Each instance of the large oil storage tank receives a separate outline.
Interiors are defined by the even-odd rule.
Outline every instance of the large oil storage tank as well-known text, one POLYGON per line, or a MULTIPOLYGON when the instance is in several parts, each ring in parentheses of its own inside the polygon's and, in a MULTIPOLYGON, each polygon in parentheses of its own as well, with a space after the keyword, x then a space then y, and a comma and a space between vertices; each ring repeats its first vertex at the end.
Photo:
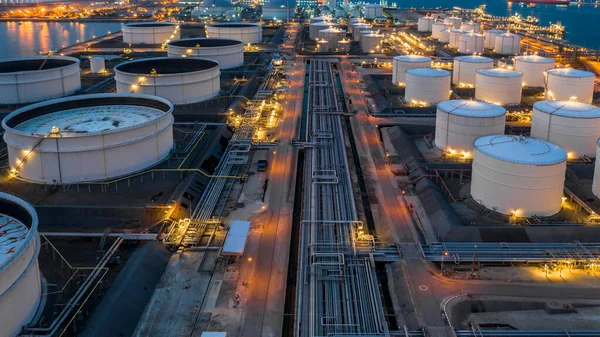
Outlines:
POLYGON ((460 29, 464 30, 468 32, 480 33, 481 31, 481 23, 477 22, 469 21, 470 22, 465 22, 461 24, 460 29))
POLYGON ((450 72, 445 70, 430 68, 415 68, 406 70, 406 79, 405 100, 411 103, 428 105, 443 101, 448 99, 450 90, 450 72))
POLYGON ((132 23, 127 23, 122 25, 123 42, 131 44, 162 44, 174 39, 180 39, 180 31, 178 23, 168 22, 134 22, 132 23))
POLYGON ((597 141, 600 135, 600 108, 592 105, 578 102, 566 101, 547 100, 534 103, 533 108, 531 128, 531 136, 535 138, 544 140, 560 146, 566 150, 569 158, 579 158, 584 156, 593 157, 596 155, 596 147, 597 141))
POLYGON ((475 86, 477 70, 482 69, 493 68, 493 59, 480 56, 473 55, 469 56, 460 56, 454 58, 453 74, 452 79, 453 84, 460 87, 473 87, 475 86))
POLYGON ((373 4, 367 4, 364 9, 364 14, 365 18, 369 19, 373 19, 383 17, 383 8, 381 5, 373 4))
MULTIPOLYGON (((596 160, 595 163, 595 167, 592 186, 592 191, 594 195, 598 198, 600 198, 600 160, 596 160)), ((598 140, 597 145, 597 147, 596 158, 600 158, 600 140, 598 140)))
POLYGON ((393 62, 392 81, 394 85, 404 86, 406 81, 405 78, 406 70, 416 68, 427 68, 431 67, 431 59, 428 57, 416 55, 405 55, 401 56, 396 56, 393 58, 393 62))
POLYGON ((448 17, 444 18, 444 22, 452 27, 451 29, 460 29, 462 22, 461 18, 452 16, 450 17, 448 17))
POLYGON ((380 53, 382 50, 382 43, 384 36, 383 34, 369 33, 371 34, 361 35, 361 48, 363 52, 368 53, 380 53))
POLYGON ((475 99, 485 101, 500 105, 517 105, 521 103, 522 89, 522 80, 523 74, 519 72, 500 68, 493 68, 489 69, 481 69, 477 70, 475 86, 475 99))
POLYGON ((595 75, 590 72, 569 68, 560 68, 558 69, 551 69, 546 72, 546 99, 563 100, 575 100, 579 102, 590 104, 593 100, 594 84, 595 75))
POLYGON ((0 104, 18 104, 29 103, 73 94, 81 88, 80 69, 80 61, 74 57, 56 56, 49 57, 45 56, 38 56, 34 57, 14 58, 0 59, 0 104))
POLYGON ((484 43, 485 49, 494 49, 495 47, 495 39, 497 35, 501 35, 507 32, 503 30, 487 30, 485 31, 484 32, 484 43))
POLYGON ((505 129, 506 111, 504 108, 497 105, 485 102, 469 100, 448 100, 437 104, 435 136, 435 145, 441 150, 468 158, 472 156, 473 146, 473 142, 477 139, 481 137, 490 135, 503 134, 505 129))
POLYGON ((319 31, 332 28, 337 28, 340 26, 336 23, 326 22, 318 22, 314 23, 309 24, 309 38, 315 41, 318 37, 319 31))
POLYGON ((432 27, 435 20, 433 17, 425 16, 423 17, 419 17, 418 19, 418 23, 417 28, 419 32, 432 32, 432 27))
POLYGON ((524 56, 519 56, 515 57, 515 70, 523 73, 523 85, 530 87, 545 87, 545 76, 546 70, 555 68, 555 61, 550 58, 543 57, 536 55, 526 55, 524 56))
POLYGON ((262 42, 262 25, 255 23, 218 23, 214 24, 210 24, 206 26, 206 36, 210 38, 226 38, 240 40, 246 43, 258 43, 262 42))
POLYGON ((567 153, 558 146, 542 140, 520 136, 502 135, 492 135, 480 138, 475 141, 472 168, 471 195, 474 200, 489 209, 501 213, 519 217, 548 216, 558 213, 561 208, 565 176, 567 153))
POLYGON ((470 33, 463 34, 459 36, 458 52, 462 54, 478 54, 483 53, 484 47, 484 39, 483 35, 477 33, 469 32, 470 33))
POLYGON ((460 42, 460 36, 468 32, 458 29, 454 29, 456 30, 451 30, 449 33, 449 47, 451 48, 458 49, 460 42))
POLYGON ((103 180, 126 175, 141 171, 165 159, 173 148, 172 120, 173 105, 165 99, 154 96, 134 94, 98 94, 76 96, 37 103, 14 111, 3 120, 2 125, 5 131, 4 140, 7 145, 9 164, 12 173, 25 180, 43 183, 68 183, 103 180))
POLYGON ((357 24, 359 25, 354 25, 352 33, 353 39, 354 41, 359 42, 360 42, 361 36, 361 32, 363 31, 367 31, 372 29, 372 26, 367 24, 357 24))
POLYGON ((324 40, 329 41, 329 49, 333 50, 338 48, 338 44, 344 37, 346 33, 346 31, 341 29, 335 28, 327 28, 329 29, 320 30, 318 34, 318 38, 324 40))
POLYGON ((244 64, 244 45, 243 41, 239 40, 223 38, 188 38, 171 41, 167 44, 167 53, 169 57, 199 57, 212 59, 218 61, 222 69, 228 69, 238 67, 244 64))
POLYGON ((443 30, 447 30, 450 26, 450 25, 443 22, 434 22, 432 25, 432 32, 431 37, 435 39, 440 40, 441 38, 441 33, 443 30))
POLYGON ((439 40, 442 43, 449 43, 450 39, 450 34, 451 30, 448 29, 440 31, 439 40))
POLYGON ((154 95, 166 98, 174 104, 187 104, 200 102, 218 95, 220 91, 220 67, 218 62, 210 59, 198 58, 178 58, 161 57, 144 59, 118 64, 114 69, 118 93, 137 93, 154 95))
POLYGON ((504 55, 516 55, 520 53, 520 47, 521 39, 520 35, 515 34, 507 32, 508 33, 500 34, 496 35, 494 39, 494 51, 499 54, 504 55))

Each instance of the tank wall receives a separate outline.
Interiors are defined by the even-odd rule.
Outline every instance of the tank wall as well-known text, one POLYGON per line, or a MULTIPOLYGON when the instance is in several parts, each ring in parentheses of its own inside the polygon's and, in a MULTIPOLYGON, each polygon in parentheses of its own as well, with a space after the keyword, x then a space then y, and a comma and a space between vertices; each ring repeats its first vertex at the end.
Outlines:
POLYGON ((405 62, 397 60, 393 60, 393 64, 392 81, 395 85, 404 85, 406 81, 406 70, 416 68, 426 68, 431 66, 431 61, 423 62, 405 62))
POLYGON ((452 29, 460 29, 460 28, 462 21, 460 18, 446 18, 445 17, 444 22, 449 24, 452 25, 452 29))
POLYGON ((545 76, 544 74, 547 69, 551 69, 555 67, 555 63, 529 62, 525 62, 521 61, 517 58, 515 61, 515 70, 523 73, 523 85, 530 87, 545 87, 545 76))
POLYGON ((239 67, 244 64, 244 51, 243 44, 239 44, 237 45, 224 47, 210 48, 195 48, 172 46, 171 45, 167 46, 167 53, 169 57, 179 57, 185 55, 189 57, 197 57, 213 59, 219 62, 221 69, 227 69, 239 67), (186 53, 188 50, 192 50, 191 54, 186 53))
POLYGON ((428 104, 436 103, 442 101, 447 100, 449 96, 450 84, 450 76, 440 77, 431 77, 417 76, 407 73, 406 76, 405 100, 409 102, 424 102, 428 104))
POLYGON ((547 84, 546 99, 559 100, 564 100, 566 101, 571 100, 572 97, 576 97, 576 101, 588 104, 591 104, 593 100, 594 82, 594 77, 586 77, 578 78, 558 76, 547 73, 547 84))
POLYGON ((473 151, 473 144, 476 139, 485 136, 497 134, 504 134, 506 115, 495 117, 470 117, 451 114, 438 109, 436 116, 435 141, 435 145, 442 150, 456 150, 458 154, 465 152, 470 156, 473 151))
POLYGON ((495 47, 496 36, 501 34, 503 33, 486 31, 484 33, 484 45, 485 49, 494 49, 495 47))
POLYGON ((476 99, 500 105, 513 105, 520 104, 522 92, 522 77, 495 77, 483 75, 477 73, 476 77, 475 92, 475 97, 476 99))
POLYGON ((210 38, 227 38, 241 40, 245 43, 258 43, 262 42, 262 26, 256 26, 240 28, 230 27, 232 28, 216 27, 210 25, 206 27, 206 36, 210 38))
POLYGON ((361 39, 361 47, 363 52, 367 53, 371 53, 371 51, 378 52, 382 41, 382 37, 377 37, 363 36, 361 39))
POLYGON ((461 61, 455 58, 454 63, 452 79, 453 84, 458 85, 462 84, 465 86, 475 86, 477 70, 480 69, 493 68, 493 61, 485 62, 469 62, 461 61))
POLYGON ((439 37, 440 42, 443 43, 449 43, 450 39, 450 35, 449 31, 441 31, 439 37))
POLYGON ((513 35, 509 36, 499 35, 494 38, 494 51, 499 54, 504 55, 515 55, 520 53, 520 42, 521 40, 519 36, 513 35))
POLYGON ((124 25, 122 26, 123 42, 133 44, 162 44, 169 40, 175 40, 180 38, 180 30, 176 29, 176 25, 157 27, 132 27, 124 25))
POLYGON ((451 26, 443 23, 432 24, 432 32, 431 36, 432 38, 440 40, 441 38, 441 31, 447 29, 451 26))
MULTIPOLYGON (((600 198, 600 160, 596 160, 595 163, 595 167, 592 186, 592 191, 595 196, 599 198, 600 198)), ((596 158, 600 158, 600 146, 597 146, 596 154, 596 158)))
POLYGON ((463 32, 452 32, 452 30, 449 34, 449 47, 457 49, 459 47, 460 43, 460 36, 465 33, 463 32))
POLYGON ((101 58, 96 57, 92 57, 91 61, 90 62, 90 71, 93 73, 101 73, 105 72, 105 60, 102 56, 101 58))
POLYGON ((0 104, 13 104, 28 103, 66 96, 72 94, 81 88, 80 70, 79 63, 75 63, 66 67, 37 72, 36 71, 11 74, 0 74, 0 104))
POLYGON ((432 27, 435 19, 426 17, 422 17, 418 19, 418 27, 417 27, 419 32, 432 32, 432 27))
POLYGON ((488 156, 475 149, 472 167, 471 194, 473 199, 487 208, 503 214, 514 214, 520 217, 529 217, 534 215, 543 216, 548 216, 558 213, 561 208, 566 168, 566 162, 553 165, 525 165, 506 162, 488 156))
POLYGON ((461 35, 459 38, 459 42, 458 49, 459 53, 464 54, 471 54, 476 53, 478 54, 483 53, 484 47, 484 40, 483 36, 469 36, 461 35))
POLYGON ((573 118, 549 114, 540 111, 534 108, 532 113, 531 136, 535 138, 541 139, 560 146, 568 153, 569 158, 578 158, 583 156, 596 157, 597 141, 600 134, 600 118, 573 118))

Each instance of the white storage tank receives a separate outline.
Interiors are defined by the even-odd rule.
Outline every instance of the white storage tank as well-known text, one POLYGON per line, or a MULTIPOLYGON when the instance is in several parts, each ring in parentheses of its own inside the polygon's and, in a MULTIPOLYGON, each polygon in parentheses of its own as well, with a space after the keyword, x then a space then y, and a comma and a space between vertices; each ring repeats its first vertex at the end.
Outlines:
POLYGON ((471 195, 474 200, 489 209, 504 214, 520 217, 543 216, 550 216, 559 212, 561 208, 565 176, 567 154, 563 149, 556 145, 538 139, 507 135, 492 135, 477 139, 474 143, 474 151, 472 167, 471 195))
POLYGON ((583 103, 568 101, 545 100, 545 101, 534 102, 531 127, 531 136, 535 138, 544 140, 560 146, 565 149, 569 158, 579 158, 584 156, 593 157, 596 155, 596 147, 597 141, 600 136, 600 108, 595 106, 583 103))
POLYGON ((0 336, 7 337, 17 336, 25 325, 31 322, 35 315, 41 300, 41 277, 38 262, 38 256, 40 248, 40 240, 38 232, 38 217, 34 208, 27 202, 11 194, 0 192, 0 247, 2 254, 0 254, 0 307, 2 311, 0 318, 0 336))
POLYGON ((481 69, 477 70, 475 86, 475 99, 485 101, 500 105, 517 105, 521 103, 522 89, 522 73, 501 68, 493 68, 489 69, 481 69))
POLYGON ((419 32, 432 32, 432 27, 435 20, 433 17, 425 16, 423 17, 419 17, 418 19, 418 23, 417 27, 419 32))
POLYGON ((8 115, 3 121, 4 139, 7 145, 9 164, 12 174, 28 181, 43 183, 69 183, 104 180, 138 172, 156 164, 168 156, 173 146, 172 126, 173 122, 173 105, 163 98, 147 95, 125 94, 98 94, 76 96, 46 101, 21 108, 8 115))
POLYGON ((460 42, 460 36, 468 32, 458 29, 454 29, 456 30, 451 30, 449 33, 449 47, 451 48, 458 49, 460 42))
POLYGON ((460 29, 463 30, 470 32, 479 33, 481 33, 481 23, 477 22, 470 21, 461 24, 460 29))
POLYGON ((262 25, 255 23, 218 23, 214 24, 210 24, 206 26, 206 37, 213 38, 226 38, 240 40, 246 43, 258 43, 262 42, 262 25))
POLYGON ((545 87, 545 74, 546 70, 555 68, 555 61, 550 58, 543 57, 536 55, 527 55, 525 56, 519 56, 515 57, 515 70, 523 73, 523 85, 529 87, 545 87))
POLYGON ((435 136, 435 145, 441 150, 468 158, 472 157, 473 151, 473 144, 475 140, 481 137, 490 135, 503 134, 505 129, 506 111, 503 107, 486 102, 469 100, 449 100, 437 104, 435 136))
POLYGON ((450 34, 451 30, 446 29, 441 31, 439 37, 439 41, 442 43, 449 43, 450 41, 450 34))
POLYGON ((560 68, 558 69, 551 69, 546 72, 546 99, 561 100, 575 100, 584 103, 591 104, 593 99, 595 75, 590 72, 569 68, 560 68))
MULTIPOLYGON (((594 195, 598 198, 600 198, 600 160, 596 160, 595 163, 595 167, 592 186, 592 191, 594 195)), ((600 158, 600 140, 598 140, 597 145, 597 147, 596 158, 600 158)))
POLYGON ((350 19, 348 23, 348 31, 351 35, 353 32, 354 26, 362 24, 364 24, 364 22, 359 18, 350 18, 350 19))
POLYGON ((169 22, 134 22, 132 23, 127 23, 122 25, 123 42, 130 44, 163 44, 171 40, 180 38, 180 28, 177 23, 169 22))
POLYGON ((330 29, 326 29, 319 31, 318 36, 318 38, 324 40, 329 41, 329 49, 333 50, 338 48, 338 42, 342 40, 346 33, 346 31, 344 30, 339 29, 335 28, 328 28, 330 29))
POLYGON ((200 102, 218 95, 220 91, 220 67, 218 62, 210 59, 198 58, 178 58, 161 57, 144 59, 118 64, 114 69, 118 93, 135 93, 155 95, 166 98, 174 104, 188 104, 200 102))
POLYGON ((355 25, 352 32, 353 40, 356 42, 360 42, 361 36, 361 32, 364 31, 370 31, 372 27, 371 25, 365 24, 358 24, 360 25, 355 25))
POLYGON ((329 51, 329 41, 323 40, 317 40, 316 43, 316 52, 321 53, 325 53, 329 51))
POLYGON ((338 42, 338 51, 342 53, 348 53, 350 50, 351 41, 346 39, 345 39, 338 42))
POLYGON ((105 64, 105 60, 103 56, 92 56, 90 60, 90 69, 91 73, 96 73, 94 74, 102 73, 106 72, 105 64))
POLYGON ((494 49, 495 47, 495 40, 496 36, 502 34, 507 33, 503 30, 488 30, 484 31, 484 40, 485 48, 488 49, 494 49))
POLYGON ((465 34, 460 35, 459 39, 458 52, 462 54, 478 54, 483 53, 484 49, 484 39, 483 35, 476 33, 470 32, 465 34))
POLYGON ((243 65, 244 61, 244 45, 243 41, 239 40, 223 38, 189 38, 171 41, 167 45, 167 53, 169 57, 199 57, 212 59, 218 61, 222 69, 226 69, 235 68, 243 65))
POLYGON ((521 39, 520 35, 515 34, 507 32, 508 33, 500 34, 496 35, 494 39, 494 52, 503 55, 516 55, 520 53, 520 47, 521 39))
POLYGON ((405 100, 410 103, 428 105, 443 101, 448 99, 450 91, 450 72, 445 70, 430 68, 415 68, 406 70, 406 79, 405 100))
POLYGON ((361 48, 364 53, 378 53, 382 52, 382 47, 381 45, 384 37, 382 34, 370 33, 371 34, 361 35, 361 48))
POLYGON ((311 23, 309 26, 309 38, 313 40, 319 39, 318 38, 319 31, 332 28, 338 28, 339 26, 338 24, 329 22, 319 22, 315 23, 311 23))
POLYGON ((35 102, 43 100, 65 96, 73 94, 81 88, 80 69, 80 61, 74 57, 56 56, 34 56, 36 57, 13 58, 0 59, 0 104, 19 104, 35 102))
POLYGON ((475 86, 477 70, 482 69, 493 68, 493 59, 480 56, 473 55, 471 56, 459 56, 454 58, 452 82, 455 85, 459 87, 473 87, 475 86))
POLYGON ((435 39, 440 40, 442 31, 446 30, 451 26, 443 22, 434 22, 432 25, 432 32, 431 37, 435 39))
POLYGON ((383 8, 381 5, 373 4, 367 4, 364 9, 364 14, 365 18, 369 19, 373 19, 383 17, 383 8))
POLYGON ((404 55, 402 56, 395 56, 393 59, 392 81, 394 85, 404 86, 406 81, 405 78, 406 70, 416 68, 427 68, 431 67, 431 59, 428 57, 416 55, 404 55))
POLYGON ((461 18, 452 16, 450 17, 448 17, 444 18, 444 23, 445 23, 451 26, 451 30, 454 29, 460 29, 462 22, 461 18))

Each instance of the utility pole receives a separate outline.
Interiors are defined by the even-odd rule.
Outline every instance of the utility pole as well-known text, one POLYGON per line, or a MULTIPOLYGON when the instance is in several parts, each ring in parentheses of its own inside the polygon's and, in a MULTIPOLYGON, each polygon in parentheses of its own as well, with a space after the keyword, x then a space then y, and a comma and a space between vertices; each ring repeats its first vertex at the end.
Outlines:
POLYGON ((478 262, 477 253, 477 245, 474 246, 474 251, 472 265, 471 271, 469 276, 469 280, 475 279, 477 275, 477 279, 478 277, 478 273, 477 266, 478 262))

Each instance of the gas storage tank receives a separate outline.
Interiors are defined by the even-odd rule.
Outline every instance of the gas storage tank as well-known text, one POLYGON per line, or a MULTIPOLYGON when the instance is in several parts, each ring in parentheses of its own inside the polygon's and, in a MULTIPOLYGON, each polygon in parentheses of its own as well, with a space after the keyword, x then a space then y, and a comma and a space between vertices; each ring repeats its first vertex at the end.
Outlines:
POLYGON ((41 279, 38 262, 38 256, 40 248, 40 240, 38 232, 38 217, 34 208, 27 202, 11 194, 0 192, 0 237, 2 254, 0 254, 0 306, 2 314, 0 316, 0 336, 5 337, 17 336, 25 325, 31 322, 35 315, 40 303, 42 290, 41 279))
POLYGON ((384 36, 381 34, 369 33, 371 34, 362 35, 361 38, 361 47, 363 52, 368 53, 380 53, 381 51, 381 45, 384 36))
POLYGON ((171 40, 180 38, 180 31, 178 23, 168 22, 134 22, 132 23, 127 23, 122 25, 123 42, 130 44, 163 44, 171 40))
POLYGON ((448 17, 444 18, 444 22, 452 27, 452 29, 460 29, 462 21, 461 18, 460 18, 452 16, 450 17, 448 17))
POLYGON ((431 65, 431 59, 428 57, 416 55, 405 55, 401 56, 395 56, 393 59, 393 64, 392 81, 394 85, 404 86, 406 81, 405 76, 406 70, 416 68, 429 68, 431 65))
POLYGON ((485 49, 494 49, 495 47, 495 40, 496 36, 502 34, 507 33, 503 30, 487 30, 485 31, 484 32, 484 41, 485 49))
POLYGON ((515 55, 520 53, 520 46, 521 38, 518 34, 508 33, 501 34, 495 35, 494 50, 495 52, 502 55, 515 55))
POLYGON ((360 25, 355 25, 353 28, 352 36, 354 41, 360 42, 361 38, 361 32, 364 31, 370 31, 372 28, 372 26, 367 24, 358 24, 360 25))
POLYGON ((501 68, 493 68, 491 69, 481 69, 477 70, 475 88, 475 97, 476 99, 485 101, 500 105, 517 105, 521 103, 522 87, 522 73, 501 68))
POLYGON ((454 29, 456 30, 451 30, 449 34, 449 47, 451 48, 458 49, 460 42, 460 36, 468 32, 458 29, 454 29))
POLYGON ((442 43, 449 43, 450 39, 450 34, 451 30, 448 29, 440 31, 439 40, 442 43))
POLYGON ((569 68, 562 68, 558 69, 551 69, 546 72, 546 99, 563 100, 575 100, 579 102, 590 104, 593 100, 594 84, 595 75, 590 72, 569 68))
POLYGON ((460 29, 464 30, 468 32, 480 33, 481 31, 481 23, 477 22, 470 21, 461 24, 460 29))
POLYGON ((333 28, 338 28, 339 26, 338 24, 329 22, 319 22, 315 23, 311 23, 309 26, 309 38, 315 41, 318 37, 319 31, 328 29, 333 28))
POLYGON ((345 35, 346 31, 336 28, 330 28, 328 29, 320 30, 318 34, 319 39, 329 41, 329 50, 333 50, 338 48, 338 42, 342 40, 345 35))
POLYGON ((434 22, 432 25, 432 32, 431 37, 435 39, 440 40, 441 38, 441 32, 444 30, 446 30, 451 26, 443 22, 434 22))
POLYGON ((584 156, 595 157, 596 153, 597 141, 600 135, 600 108, 595 106, 583 103, 568 101, 547 100, 535 102, 533 106, 533 110, 531 128, 531 136, 535 138, 544 140, 560 146, 566 151, 569 158, 579 158, 584 156))
POLYGON ((417 27, 419 32, 431 32, 432 30, 432 26, 435 20, 433 17, 423 16, 425 17, 422 17, 418 18, 418 27, 417 27))
POLYGON ((483 136, 499 134, 503 134, 505 129, 506 111, 504 108, 497 105, 485 102, 469 100, 448 100, 437 104, 435 136, 435 144, 439 149, 468 158, 472 157, 473 146, 473 142, 477 139, 483 136))
POLYGON ((473 87, 475 86, 477 70, 482 69, 493 68, 493 59, 480 56, 460 56, 454 58, 453 74, 452 79, 453 84, 460 87, 473 87))
POLYGON ((478 54, 483 53, 484 47, 484 39, 483 35, 475 33, 470 32, 465 34, 460 35, 459 39, 458 52, 462 54, 478 54))
POLYGON ((445 70, 430 68, 416 68, 406 70, 406 79, 405 100, 414 104, 423 104, 428 105, 447 100, 449 96, 450 86, 450 72, 445 70))
POLYGON ((211 38, 226 38, 240 40, 246 43, 258 43, 262 42, 262 25, 255 23, 244 23, 225 22, 206 25, 206 37, 211 38))
POLYGON ((504 214, 520 217, 543 216, 550 216, 559 212, 561 208, 565 176, 567 153, 558 146, 542 140, 520 136, 502 135, 491 135, 477 139, 474 143, 474 151, 472 167, 471 195, 474 200, 489 209, 504 214))
POLYGON ((524 56, 519 56, 515 57, 515 71, 523 72, 523 85, 529 87, 544 87, 545 83, 545 74, 546 70, 555 68, 555 61, 550 58, 543 57, 536 55, 526 55, 524 56))
POLYGON ((244 48, 243 41, 223 38, 189 38, 171 41, 167 45, 167 53, 169 57, 201 57, 212 59, 219 62, 221 69, 226 69, 235 68, 243 65, 244 59, 244 48))

